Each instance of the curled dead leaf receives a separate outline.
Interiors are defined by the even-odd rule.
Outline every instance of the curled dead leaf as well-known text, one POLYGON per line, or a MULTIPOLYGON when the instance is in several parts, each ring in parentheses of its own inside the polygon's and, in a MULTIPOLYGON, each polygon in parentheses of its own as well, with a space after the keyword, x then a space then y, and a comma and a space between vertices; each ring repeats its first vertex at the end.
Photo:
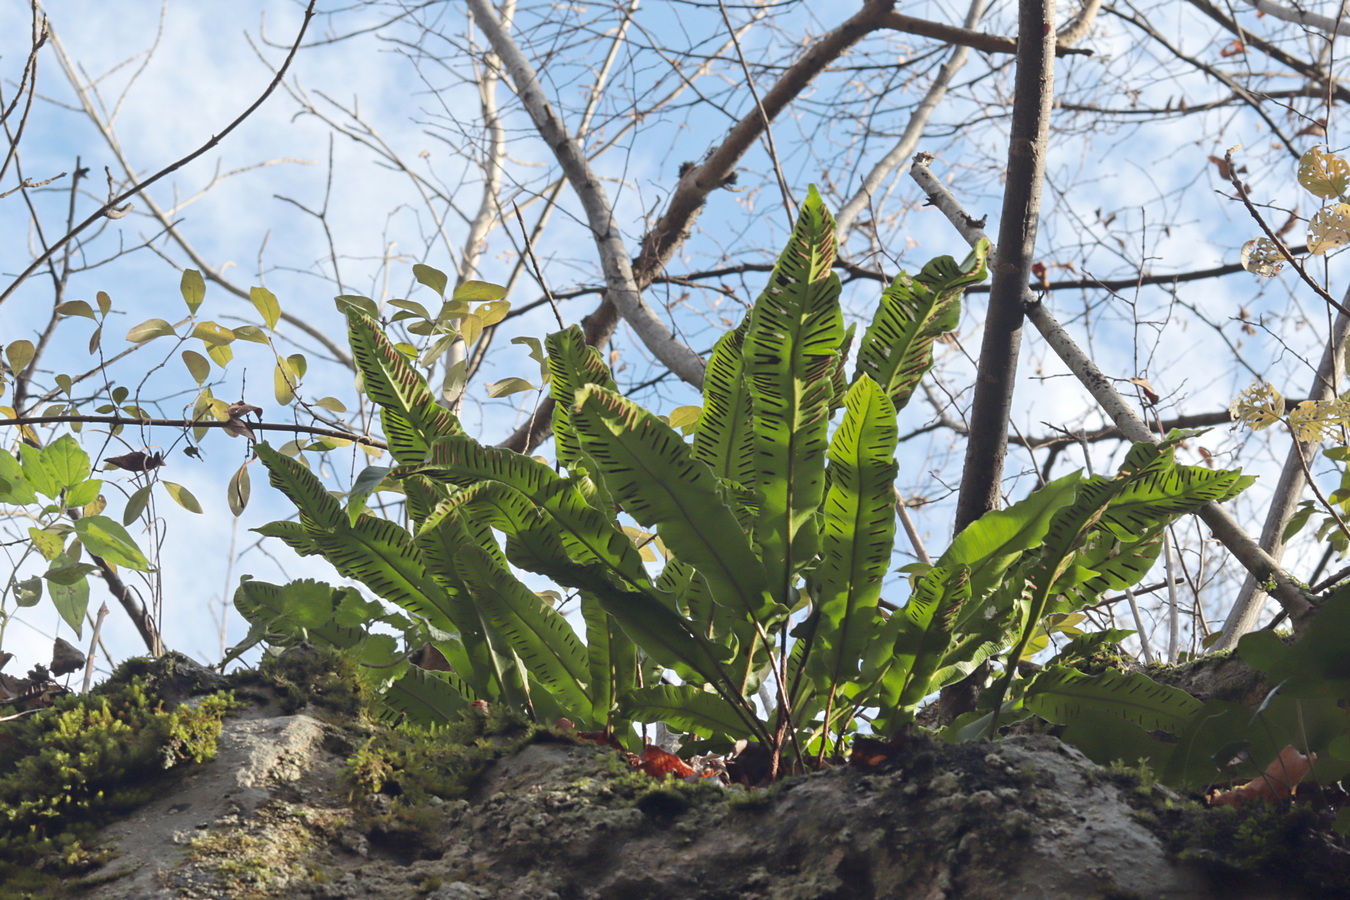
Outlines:
POLYGON ((1302 780, 1310 771, 1317 758, 1315 753, 1303 754, 1291 745, 1287 745, 1261 775, 1244 785, 1209 796, 1207 800, 1209 805, 1229 805, 1240 806, 1257 801, 1277 802, 1289 799, 1293 794, 1302 780))
POLYGON ((55 638, 53 654, 50 668, 51 674, 57 677, 77 671, 85 666, 86 658, 84 653, 63 639, 55 638))
POLYGON ((115 457, 105 458, 103 461, 107 466, 134 472, 142 472, 151 470, 165 465, 162 454, 158 451, 152 454, 148 454, 142 451, 134 451, 134 452, 115 457))

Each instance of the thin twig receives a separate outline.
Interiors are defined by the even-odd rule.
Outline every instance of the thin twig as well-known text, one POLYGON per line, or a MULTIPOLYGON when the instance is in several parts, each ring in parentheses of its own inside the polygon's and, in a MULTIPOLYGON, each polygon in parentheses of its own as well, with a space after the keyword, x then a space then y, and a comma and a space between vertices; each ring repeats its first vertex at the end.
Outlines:
POLYGON ((129 200, 160 180, 210 151, 256 111, 275 90, 289 68, 301 44, 302 39, 314 17, 317 0, 309 0, 300 28, 288 54, 273 79, 257 99, 223 129, 195 150, 165 167, 143 181, 133 183, 132 187, 112 197, 87 218, 45 250, 0 293, 0 304, 4 303, 37 269, 43 265, 58 251, 92 225, 108 217, 109 213, 119 210, 129 200))
POLYGON ((97 648, 99 644, 100 633, 105 619, 109 611, 106 603, 101 603, 93 628, 89 649, 86 658, 86 664, 81 693, 88 693, 91 687, 97 648))

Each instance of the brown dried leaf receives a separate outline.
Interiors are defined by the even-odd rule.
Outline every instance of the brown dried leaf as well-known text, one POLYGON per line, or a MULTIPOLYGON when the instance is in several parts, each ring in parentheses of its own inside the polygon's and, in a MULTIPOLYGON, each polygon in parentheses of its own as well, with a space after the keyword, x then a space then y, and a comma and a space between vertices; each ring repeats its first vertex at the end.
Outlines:
POLYGON ((134 452, 114 457, 106 458, 102 461, 109 466, 116 468, 134 472, 142 472, 154 469, 166 464, 161 453, 147 454, 142 451, 134 451, 134 452))
POLYGON ((1276 802, 1289 799, 1293 794, 1302 780, 1310 771, 1317 758, 1315 753, 1303 754, 1291 745, 1287 745, 1259 777, 1242 786, 1207 797, 1208 805, 1230 805, 1239 806, 1256 801, 1276 802))

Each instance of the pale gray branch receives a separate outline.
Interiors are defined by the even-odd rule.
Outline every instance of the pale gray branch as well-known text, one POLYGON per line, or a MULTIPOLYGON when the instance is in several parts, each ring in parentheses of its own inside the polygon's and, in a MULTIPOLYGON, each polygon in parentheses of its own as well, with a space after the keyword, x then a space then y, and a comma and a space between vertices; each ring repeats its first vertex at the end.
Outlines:
MULTIPOLYGON (((1131 441, 1158 443, 1158 438, 1114 387, 1111 381, 1081 349, 1028 287, 1023 296, 1025 314, 1056 354, 1087 389, 1125 437, 1131 441)), ((1301 587, 1220 505, 1211 501, 1197 513, 1214 535, 1258 582, 1273 588, 1271 594, 1288 614, 1298 632, 1310 621, 1314 608, 1301 587)), ((914 161, 910 174, 928 196, 929 202, 943 213, 968 243, 973 244, 985 237, 982 221, 973 219, 928 167, 932 157, 921 153, 914 161)))
POLYGON ((696 387, 702 387, 704 363, 697 353, 677 339, 643 299, 609 201, 600 179, 591 168, 583 149, 569 133, 545 95, 535 72, 487 0, 468 0, 475 22, 488 38, 500 58, 537 130, 552 151, 582 203, 600 255, 608 293, 619 313, 653 354, 678 377, 696 387))

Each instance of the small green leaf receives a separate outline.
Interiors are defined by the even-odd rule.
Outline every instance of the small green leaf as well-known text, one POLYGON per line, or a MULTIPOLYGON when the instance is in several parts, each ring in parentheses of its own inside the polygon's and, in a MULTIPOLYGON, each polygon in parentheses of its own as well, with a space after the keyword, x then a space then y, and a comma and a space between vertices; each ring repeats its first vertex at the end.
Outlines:
POLYGON ((371 494, 375 492, 381 483, 391 470, 389 466, 367 466, 360 474, 353 484, 348 496, 348 502, 346 511, 349 522, 354 524, 358 516, 366 509, 367 501, 371 494))
POLYGON ((227 498, 229 507, 234 516, 238 517, 242 514, 249 501, 251 489, 248 463, 244 463, 233 475, 230 480, 227 492, 227 498))
POLYGON ((41 601, 43 590, 43 579, 37 576, 14 583, 16 604, 23 609, 37 605, 41 601))
MULTIPOLYGON (((48 581, 48 590, 54 605, 64 621, 75 631, 77 635, 81 635, 83 622, 88 607, 89 589, 87 579, 81 578, 71 584, 63 584, 53 581, 48 581)), ((59 569, 69 564, 69 560, 64 556, 53 562, 53 569, 59 569)))
POLYGON ((51 567, 43 576, 49 584, 69 586, 83 579, 89 574, 98 570, 98 566, 85 563, 72 563, 64 565, 51 567))
POLYGON ((167 481, 163 481, 162 483, 172 498, 181 506, 190 512, 201 514, 203 511, 197 499, 187 488, 179 484, 167 481))
POLYGON ((153 318, 141 323, 128 331, 126 340, 133 343, 144 343, 159 337, 174 337, 176 333, 172 325, 162 318, 153 318))
POLYGON ((146 507, 150 498, 152 489, 151 485, 145 485, 134 492, 129 499, 123 513, 122 521, 125 526, 138 519, 146 507))
POLYGON ((279 359, 274 369, 274 393, 278 404, 285 406, 290 404, 295 398, 295 390, 299 382, 299 378, 286 359, 279 359))
POLYGON ((448 403, 455 404, 463 394, 467 383, 467 359, 461 359, 446 369, 441 390, 442 396, 448 403))
POLYGON ((92 553, 113 564, 145 572, 151 569, 150 564, 122 525, 104 516, 85 516, 74 523, 74 529, 82 544, 92 553))
POLYGON ((67 507, 78 508, 84 507, 98 499, 104 481, 97 479, 88 479, 68 491, 66 498, 67 507))
POLYGON ((457 287, 453 294, 453 299, 460 301, 491 301, 500 299, 506 296, 506 288, 496 284, 480 281, 470 280, 457 287))
POLYGON ((273 292, 263 287, 254 287, 250 288, 250 299, 262 318, 268 329, 274 330, 279 319, 281 310, 279 302, 273 292))
POLYGON ((52 476, 57 490, 77 487, 88 478, 91 472, 90 460, 86 453, 70 435, 64 435, 47 446, 42 452, 42 465, 52 476))
POLYGON ((537 389, 529 382, 517 377, 509 377, 499 381, 487 384, 488 396, 493 399, 524 391, 537 389))
POLYGON ((72 300, 58 304, 54 310, 58 315, 65 317, 84 317, 92 320, 97 321, 97 317, 88 303, 82 300, 72 300))
POLYGON ((345 315, 350 311, 359 312, 372 318, 378 320, 380 316, 379 307, 369 298, 358 295, 338 295, 335 299, 336 306, 341 313, 345 315))
POLYGON ((234 336, 237 339, 270 346, 271 342, 262 329, 254 325, 246 324, 232 329, 234 336))
POLYGON ((213 321, 204 321, 196 324, 190 336, 200 339, 208 348, 230 344, 235 338, 234 333, 229 329, 224 327, 213 321))
POLYGON ((448 282, 446 274, 430 266, 422 264, 414 264, 413 269, 414 278, 420 283, 430 288, 439 295, 444 296, 448 282))
POLYGON ((346 405, 336 398, 332 397, 325 397, 316 401, 314 405, 329 411, 337 413, 343 413, 347 411, 346 405))
POLYGON ((35 347, 32 342, 24 340, 10 342, 6 347, 6 354, 11 370, 15 373, 21 373, 28 365, 35 356, 35 347))
POLYGON ((208 356, 222 368, 226 368, 233 358, 233 352, 231 348, 228 344, 215 344, 207 347, 208 356))
POLYGON ((185 269, 182 275, 180 286, 181 293, 190 313, 194 315, 204 299, 205 293, 205 284, 200 271, 193 269, 185 269))
POLYGON ((210 363, 204 356, 194 350, 183 350, 182 355, 183 362, 198 385, 203 384, 209 376, 211 368, 210 363))
POLYGON ((62 534, 47 529, 29 528, 28 532, 33 543, 43 557, 49 561, 54 560, 64 552, 64 538, 62 534))
POLYGON ((489 327, 502 321, 510 311, 510 302, 503 300, 497 300, 484 303, 474 312, 481 320, 485 328, 489 327))
POLYGON ((484 327, 484 321, 476 314, 469 314, 462 317, 459 324, 460 334, 466 345, 472 347, 481 335, 484 327))
POLYGON ((105 291, 99 291, 96 295, 96 299, 101 315, 106 316, 111 309, 112 303, 110 296, 105 291))

